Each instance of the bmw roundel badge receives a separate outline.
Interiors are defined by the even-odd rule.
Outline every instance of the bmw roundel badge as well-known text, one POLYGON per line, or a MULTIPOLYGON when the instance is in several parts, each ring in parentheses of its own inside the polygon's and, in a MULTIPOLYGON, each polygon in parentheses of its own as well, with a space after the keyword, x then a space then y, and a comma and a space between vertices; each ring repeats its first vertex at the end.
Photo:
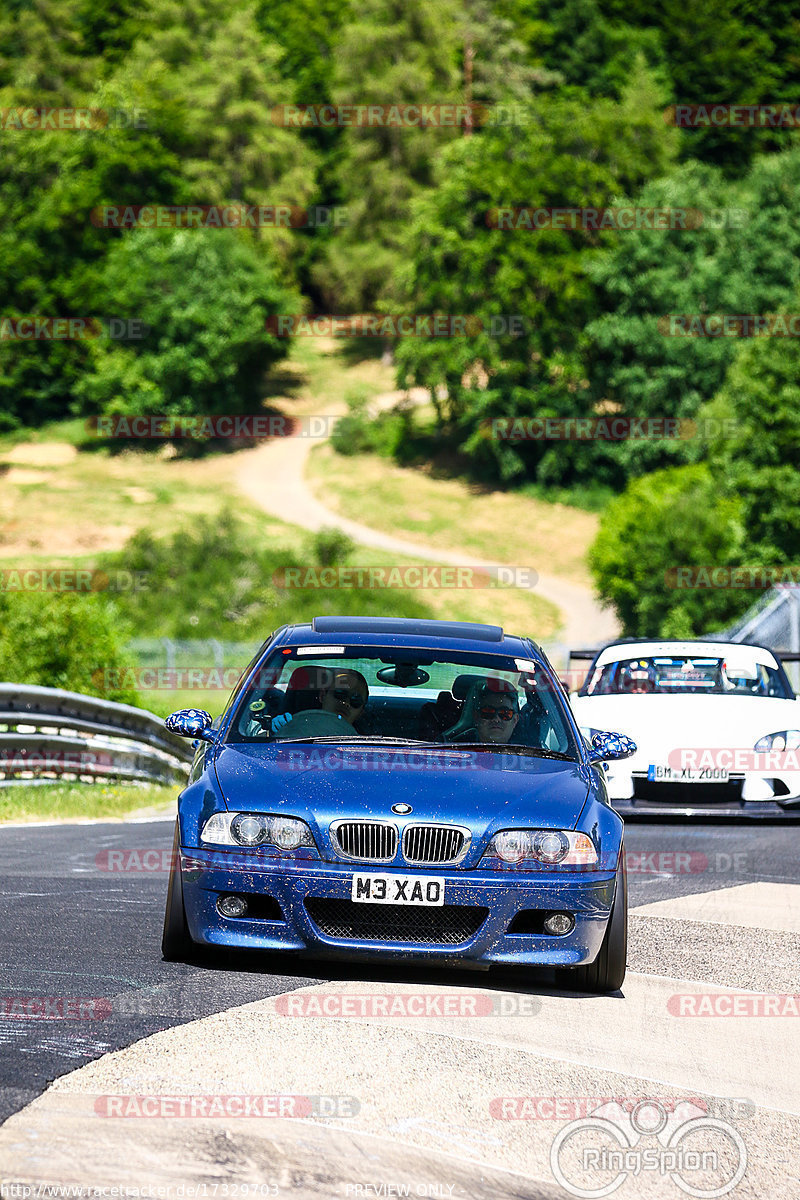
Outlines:
POLYGON ((412 807, 405 803, 399 803, 392 805, 391 811, 398 815, 406 815, 412 812, 412 807))

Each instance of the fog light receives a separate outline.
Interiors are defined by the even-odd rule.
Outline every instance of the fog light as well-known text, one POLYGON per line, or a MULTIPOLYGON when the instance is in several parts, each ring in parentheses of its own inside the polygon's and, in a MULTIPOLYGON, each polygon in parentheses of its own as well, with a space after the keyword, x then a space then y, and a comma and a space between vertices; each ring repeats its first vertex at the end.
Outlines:
POLYGON ((230 918, 238 918, 244 916, 247 911, 247 902, 243 897, 232 894, 220 896, 217 902, 217 909, 222 916, 230 918))
POLYGON ((544 922, 544 928, 547 933, 554 935, 564 935, 570 933, 574 927, 574 919, 571 914, 560 912, 552 912, 547 915, 544 922))

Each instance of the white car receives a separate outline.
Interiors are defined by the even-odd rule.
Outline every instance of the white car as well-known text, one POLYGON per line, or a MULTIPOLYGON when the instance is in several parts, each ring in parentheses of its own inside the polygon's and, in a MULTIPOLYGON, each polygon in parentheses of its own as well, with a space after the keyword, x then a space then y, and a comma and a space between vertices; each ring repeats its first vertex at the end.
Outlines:
POLYGON ((710 641, 648 641, 636 639, 610 644, 595 656, 581 689, 570 698, 577 722, 589 743, 597 731, 624 733, 638 745, 635 756, 606 765, 608 794, 615 808, 626 815, 660 814, 770 816, 789 814, 800 816, 800 705, 779 659, 766 647, 710 641))

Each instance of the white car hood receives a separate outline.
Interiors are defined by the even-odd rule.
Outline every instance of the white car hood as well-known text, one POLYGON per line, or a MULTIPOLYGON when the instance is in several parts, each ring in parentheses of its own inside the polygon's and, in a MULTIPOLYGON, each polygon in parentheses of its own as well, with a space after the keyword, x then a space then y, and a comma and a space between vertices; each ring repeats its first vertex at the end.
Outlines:
POLYGON ((684 748, 752 748, 757 740, 766 734, 800 727, 800 701, 761 697, 726 695, 691 695, 618 695, 571 698, 572 708, 579 726, 627 734, 638 744, 637 760, 665 763, 670 750, 684 748))

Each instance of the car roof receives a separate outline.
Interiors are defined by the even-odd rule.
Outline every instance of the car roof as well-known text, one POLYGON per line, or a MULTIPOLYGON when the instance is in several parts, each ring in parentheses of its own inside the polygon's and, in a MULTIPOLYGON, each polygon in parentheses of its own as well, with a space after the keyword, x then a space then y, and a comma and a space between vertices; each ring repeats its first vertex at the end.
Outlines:
POLYGON ((376 646, 401 649, 436 649, 507 656, 530 659, 532 649, 538 661, 545 659, 540 648, 529 639, 506 634, 500 626, 474 623, 383 617, 320 616, 307 623, 288 625, 276 632, 276 641, 283 645, 301 645, 323 649, 333 644, 344 644, 348 646, 376 646))
POLYGON ((748 643, 727 642, 711 639, 625 639, 611 643, 598 653, 593 666, 602 667, 610 663, 630 658, 664 655, 685 655, 689 657, 716 657, 748 663, 759 663, 776 669, 780 666, 772 651, 765 647, 748 643))

